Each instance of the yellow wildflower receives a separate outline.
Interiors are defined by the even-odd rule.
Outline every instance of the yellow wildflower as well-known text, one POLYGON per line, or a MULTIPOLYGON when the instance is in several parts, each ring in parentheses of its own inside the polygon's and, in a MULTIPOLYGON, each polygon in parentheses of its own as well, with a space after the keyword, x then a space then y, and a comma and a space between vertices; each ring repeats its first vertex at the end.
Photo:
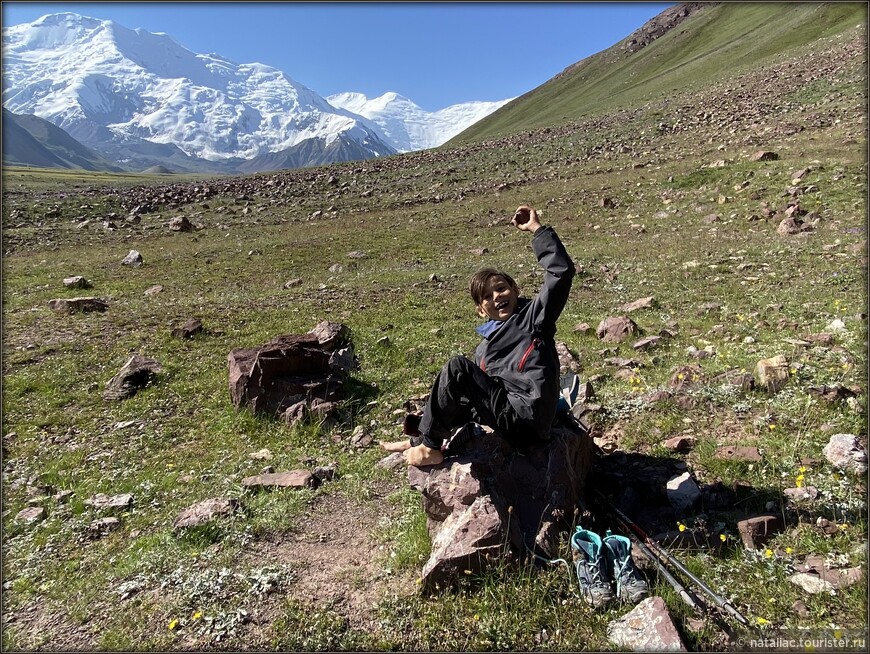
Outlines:
POLYGON ((473 618, 475 621, 479 621, 480 619, 480 618, 479 614, 474 614, 473 618))
POLYGON ((768 428, 771 432, 772 431, 776 429, 776 425, 774 424, 770 424, 769 426, 768 424, 768 428))
POLYGON ((790 547, 786 547, 785 550, 786 554, 790 554, 789 555, 793 553, 793 548, 790 547))
POLYGON ((202 618, 202 614, 200 611, 196 611, 192 616, 192 619, 195 620, 202 618))
POLYGON ((800 474, 807 472, 808 469, 803 465, 801 465, 798 469, 799 473, 802 473, 800 474))
POLYGON ((678 523, 678 528, 680 532, 682 532, 686 530, 688 528, 682 523, 678 523))
POLYGON ((724 542, 727 540, 727 536, 724 534, 720 534, 720 539, 723 543, 724 542))
POLYGON ((757 617, 757 620, 758 624, 762 625, 769 624, 769 621, 762 617, 757 617))
POLYGON ((773 551, 769 548, 765 550, 764 555, 767 558, 771 558, 773 555, 773 551))
POLYGON ((175 618, 170 621, 168 625, 168 629, 171 631, 173 630, 177 627, 179 622, 177 618, 175 618))

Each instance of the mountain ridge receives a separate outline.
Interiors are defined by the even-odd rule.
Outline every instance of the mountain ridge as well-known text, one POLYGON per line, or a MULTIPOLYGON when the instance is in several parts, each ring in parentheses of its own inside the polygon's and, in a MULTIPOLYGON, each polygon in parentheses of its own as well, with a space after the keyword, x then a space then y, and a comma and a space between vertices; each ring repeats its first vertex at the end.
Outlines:
POLYGON ((381 96, 392 100, 391 107, 370 108, 370 118, 335 105, 280 70, 260 63, 238 64, 218 54, 199 55, 185 48, 167 34, 129 29, 115 22, 64 12, 43 16, 34 22, 3 29, 5 59, 3 105, 15 114, 34 114, 53 123, 87 147, 132 169, 167 163, 178 170, 229 173, 254 168, 258 162, 292 161, 300 167, 350 157, 375 158, 439 145, 499 103, 471 103, 464 115, 457 104, 446 113, 426 112, 396 94, 381 96), (402 105, 414 114, 405 117, 413 126, 404 128, 397 108, 402 105), (403 139, 397 146, 393 144, 381 124, 403 139))

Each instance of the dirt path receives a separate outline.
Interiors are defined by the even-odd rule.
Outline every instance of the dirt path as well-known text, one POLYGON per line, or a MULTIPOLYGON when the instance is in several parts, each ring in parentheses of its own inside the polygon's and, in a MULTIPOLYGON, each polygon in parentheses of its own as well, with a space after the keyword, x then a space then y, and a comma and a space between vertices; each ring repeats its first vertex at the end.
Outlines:
POLYGON ((401 596, 415 592, 415 578, 419 571, 409 570, 394 574, 384 565, 389 556, 389 547, 377 539, 375 532, 380 521, 390 516, 390 505, 382 499, 394 489, 380 489, 376 498, 363 501, 343 495, 324 495, 319 497, 312 509, 300 522, 298 531, 277 542, 257 542, 245 557, 253 565, 263 565, 268 563, 287 564, 298 577, 287 589, 285 596, 313 608, 328 608, 335 614, 345 618, 351 628, 369 631, 377 622, 377 604, 387 594, 401 596))

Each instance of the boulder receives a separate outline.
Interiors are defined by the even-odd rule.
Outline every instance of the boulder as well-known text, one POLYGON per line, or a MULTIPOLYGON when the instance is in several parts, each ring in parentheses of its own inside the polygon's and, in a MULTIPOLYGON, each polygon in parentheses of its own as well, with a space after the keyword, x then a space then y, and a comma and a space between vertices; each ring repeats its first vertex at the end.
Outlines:
POLYGON ((491 561, 524 558, 533 550, 552 559, 558 555, 558 534, 570 530, 576 510, 582 508, 585 480, 592 463, 593 445, 589 433, 571 418, 563 418, 552 427, 550 441, 520 453, 496 434, 486 431, 474 437, 458 455, 446 458, 440 466, 408 467, 409 484, 421 492, 423 507, 428 517, 428 528, 433 540, 431 555, 423 570, 422 587, 425 592, 454 584, 465 570, 482 571, 491 561))
POLYGON ((282 417, 291 425, 293 417, 307 412, 297 406, 304 402, 306 408, 313 410, 317 405, 332 407, 343 398, 343 384, 347 370, 336 364, 332 354, 346 344, 347 328, 340 324, 324 322, 307 334, 280 335, 263 345, 250 348, 234 348, 228 356, 230 399, 237 410, 247 406, 253 413, 282 417), (293 408, 292 415, 283 415, 293 408))
POLYGON ((162 367, 157 361, 138 355, 132 356, 115 376, 107 382, 103 397, 105 401, 122 400, 133 396, 141 389, 149 385, 155 380, 158 373, 162 372, 162 367))

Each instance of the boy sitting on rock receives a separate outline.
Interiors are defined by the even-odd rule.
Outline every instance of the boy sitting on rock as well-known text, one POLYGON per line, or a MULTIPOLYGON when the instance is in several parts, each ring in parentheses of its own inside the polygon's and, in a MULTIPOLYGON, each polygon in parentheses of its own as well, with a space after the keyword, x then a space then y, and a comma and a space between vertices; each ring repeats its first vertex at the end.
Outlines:
POLYGON ((380 444, 387 451, 403 451, 407 464, 417 466, 437 465, 443 462, 445 441, 453 445, 465 440, 473 433, 474 423, 489 427, 518 449, 548 440, 559 397, 559 362, 555 345, 556 323, 567 301, 575 270, 573 262, 552 227, 542 226, 534 208, 524 205, 518 208, 510 222, 519 230, 532 233, 532 248, 545 273, 543 287, 533 299, 520 298, 518 285, 509 274, 490 268, 480 270, 470 280, 470 292, 479 316, 489 320, 476 329, 484 339, 476 349, 474 363, 464 356, 455 356, 444 365, 433 385, 418 428, 419 435, 407 441, 380 444))

